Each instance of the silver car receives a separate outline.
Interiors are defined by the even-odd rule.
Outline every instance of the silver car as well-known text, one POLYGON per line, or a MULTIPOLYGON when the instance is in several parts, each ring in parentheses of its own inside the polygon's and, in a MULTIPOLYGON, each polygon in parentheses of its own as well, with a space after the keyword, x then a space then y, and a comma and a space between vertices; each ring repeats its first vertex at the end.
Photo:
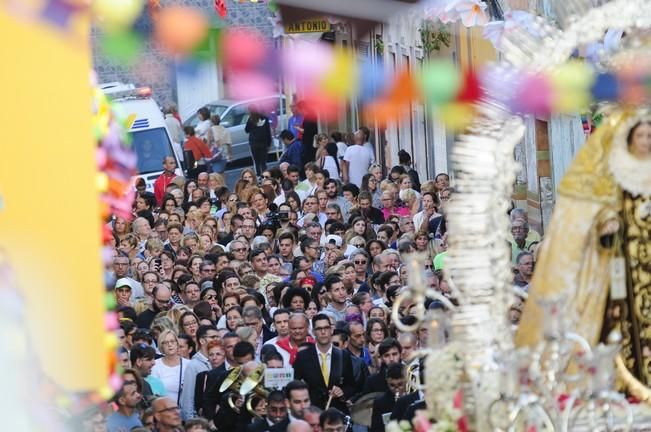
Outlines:
MULTIPOLYGON (((211 102, 203 105, 209 109, 212 115, 219 115, 221 119, 221 124, 230 131, 232 142, 232 160, 235 161, 252 157, 248 141, 248 135, 244 129, 249 117, 249 106, 264 107, 263 111, 267 114, 272 125, 272 136, 276 137, 286 126, 288 118, 285 95, 274 95, 273 96, 241 101, 228 100, 224 99, 211 102)), ((279 156, 284 149, 278 139, 274 139, 269 152, 279 156)), ((200 120, 196 112, 184 122, 184 126, 196 126, 200 120)))

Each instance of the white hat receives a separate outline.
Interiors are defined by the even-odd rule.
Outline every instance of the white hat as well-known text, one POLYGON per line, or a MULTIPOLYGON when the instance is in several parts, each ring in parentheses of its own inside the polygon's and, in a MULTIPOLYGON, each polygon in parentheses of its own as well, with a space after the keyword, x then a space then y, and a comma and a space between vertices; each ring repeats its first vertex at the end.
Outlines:
POLYGON ((334 243, 338 248, 342 246, 343 241, 341 237, 338 235, 331 234, 326 237, 325 243, 327 244, 330 243, 334 243))
POLYGON ((251 243, 252 250, 258 248, 261 244, 265 243, 269 243, 269 239, 267 237, 261 235, 259 236, 254 237, 251 243))
POLYGON ((116 281, 115 285, 115 289, 122 287, 127 286, 133 291, 134 291, 134 287, 133 280, 129 278, 121 278, 116 281))

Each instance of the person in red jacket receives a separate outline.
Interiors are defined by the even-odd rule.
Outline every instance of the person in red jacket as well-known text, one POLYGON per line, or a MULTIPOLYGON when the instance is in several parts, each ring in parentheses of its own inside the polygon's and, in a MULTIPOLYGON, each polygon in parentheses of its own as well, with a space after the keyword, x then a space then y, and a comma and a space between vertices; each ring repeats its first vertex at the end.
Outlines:
POLYGON ((209 148, 205 142, 201 139, 195 136, 195 129, 191 126, 185 126, 184 131, 186 136, 186 140, 184 144, 184 150, 191 150, 193 154, 195 161, 199 161, 202 157, 207 158, 211 158, 211 153, 209 148))
POLYGON ((176 176, 175 171, 177 165, 174 156, 166 156, 163 161, 163 166, 164 172, 154 181, 154 194, 157 202, 160 207, 162 199, 165 194, 167 186, 169 185, 176 176))

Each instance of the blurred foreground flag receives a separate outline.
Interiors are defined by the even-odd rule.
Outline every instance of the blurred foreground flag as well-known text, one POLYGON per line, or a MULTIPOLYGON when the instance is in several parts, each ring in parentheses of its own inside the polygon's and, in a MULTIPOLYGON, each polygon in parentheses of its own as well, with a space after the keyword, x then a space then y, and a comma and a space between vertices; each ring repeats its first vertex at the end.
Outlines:
POLYGON ((284 23, 297 22, 319 16, 326 15, 343 19, 352 23, 360 33, 371 30, 376 24, 386 22, 390 17, 407 12, 409 8, 416 4, 419 0, 328 0, 277 0, 284 23))

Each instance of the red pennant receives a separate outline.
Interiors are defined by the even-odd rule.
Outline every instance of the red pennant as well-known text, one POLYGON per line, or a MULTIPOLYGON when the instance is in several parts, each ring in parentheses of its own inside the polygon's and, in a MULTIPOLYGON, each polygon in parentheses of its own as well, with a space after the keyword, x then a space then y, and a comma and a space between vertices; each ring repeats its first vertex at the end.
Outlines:
POLYGON ((418 100, 419 96, 419 90, 413 78, 408 70, 402 70, 396 77, 388 94, 388 100, 399 105, 408 104, 413 101, 418 100))
POLYGON ((227 14, 227 9, 225 0, 215 0, 214 6, 216 12, 221 18, 225 18, 227 14))
POLYGON ((460 92, 457 97, 457 102, 464 102, 471 103, 475 102, 479 100, 483 94, 478 78, 474 71, 470 70, 464 74, 464 80, 462 88, 460 92))

